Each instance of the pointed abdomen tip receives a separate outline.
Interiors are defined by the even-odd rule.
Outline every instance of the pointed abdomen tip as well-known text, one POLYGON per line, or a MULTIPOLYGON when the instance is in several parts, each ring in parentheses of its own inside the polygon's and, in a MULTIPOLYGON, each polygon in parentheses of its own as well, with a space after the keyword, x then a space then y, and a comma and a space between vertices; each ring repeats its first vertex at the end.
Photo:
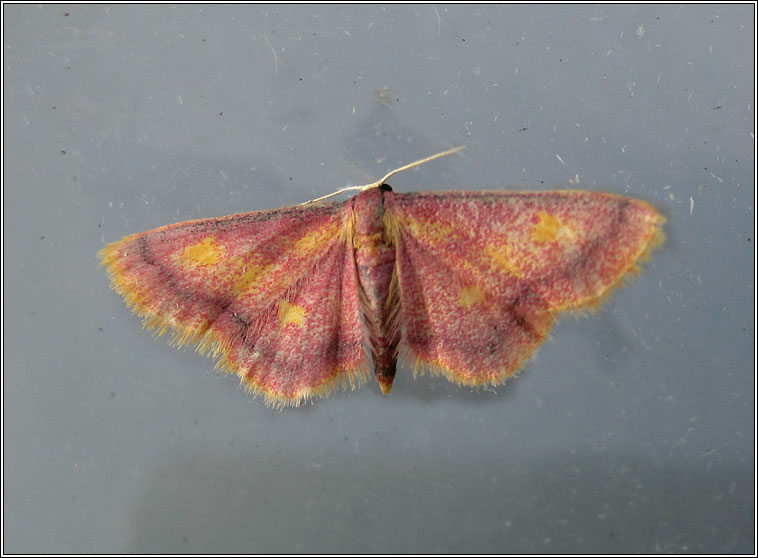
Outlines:
POLYGON ((392 389, 393 378, 382 378, 377 380, 380 386, 381 391, 385 395, 389 394, 392 389))

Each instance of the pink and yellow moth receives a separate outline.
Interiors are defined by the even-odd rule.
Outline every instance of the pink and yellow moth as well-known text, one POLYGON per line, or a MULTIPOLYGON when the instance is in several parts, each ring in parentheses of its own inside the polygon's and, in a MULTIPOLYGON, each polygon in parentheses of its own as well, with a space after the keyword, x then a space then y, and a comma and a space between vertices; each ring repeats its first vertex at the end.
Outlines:
POLYGON ((606 193, 587 191, 451 191, 396 193, 385 181, 394 174, 463 148, 455 148, 394 170, 375 183, 356 188, 361 193, 341 203, 323 202, 327 196, 298 206, 183 222, 128 236, 101 249, 100 256, 114 288, 149 329, 161 334, 171 332, 173 345, 191 344, 218 359, 217 369, 239 375, 244 386, 274 406, 298 405, 309 398, 328 395, 337 388, 364 384, 372 369, 383 394, 391 390, 399 356, 417 371, 428 370, 459 384, 471 386, 496 385, 513 376, 541 343, 561 311, 596 308, 627 275, 639 273, 639 263, 663 241, 663 217, 647 202, 606 193))

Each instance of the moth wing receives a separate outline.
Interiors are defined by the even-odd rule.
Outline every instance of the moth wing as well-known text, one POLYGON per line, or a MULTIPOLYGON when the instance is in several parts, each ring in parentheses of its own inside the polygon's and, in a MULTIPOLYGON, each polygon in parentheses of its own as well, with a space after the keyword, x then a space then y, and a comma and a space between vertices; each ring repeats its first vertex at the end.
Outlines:
POLYGON ((596 307, 627 273, 637 273, 640 260, 662 240, 662 217, 646 202, 609 194, 581 191, 533 192, 500 191, 496 192, 440 192, 396 194, 387 201, 388 227, 396 245, 397 273, 405 348, 417 365, 441 373, 454 382, 471 385, 498 384, 513 375, 544 339, 557 313, 566 310, 596 307))
POLYGON ((171 331, 173 344, 195 344, 200 352, 212 352, 222 370, 238 374, 246 387, 276 405, 294 405, 311 396, 325 395, 340 385, 364 382, 368 369, 362 347, 362 334, 355 267, 347 235, 344 203, 293 207, 178 223, 127 237, 104 248, 100 254, 114 289, 123 296, 128 306, 144 319, 145 326, 162 334, 171 331))

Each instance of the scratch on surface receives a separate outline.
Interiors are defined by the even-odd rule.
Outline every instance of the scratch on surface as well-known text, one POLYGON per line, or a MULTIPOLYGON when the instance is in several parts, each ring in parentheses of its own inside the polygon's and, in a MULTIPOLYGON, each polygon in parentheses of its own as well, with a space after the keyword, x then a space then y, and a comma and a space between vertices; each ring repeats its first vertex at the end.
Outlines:
POLYGON ((269 39, 268 36, 264 36, 265 40, 272 52, 274 57, 275 67, 275 76, 278 77, 278 56, 275 49, 269 39))
POLYGON ((439 12, 436 7, 432 3, 432 8, 436 15, 437 19, 438 35, 438 39, 441 35, 441 18, 439 12))

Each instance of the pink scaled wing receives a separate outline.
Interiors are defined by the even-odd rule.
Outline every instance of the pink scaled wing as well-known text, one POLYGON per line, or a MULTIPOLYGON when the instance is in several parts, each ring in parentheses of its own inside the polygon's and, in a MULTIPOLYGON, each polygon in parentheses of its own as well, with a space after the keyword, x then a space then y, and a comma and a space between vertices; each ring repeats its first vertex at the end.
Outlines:
POLYGON ((387 222, 396 246, 396 269, 404 347, 417 368, 429 368, 454 382, 469 385, 498 384, 514 374, 544 339, 559 311, 596 307, 627 273, 638 272, 638 262, 664 238, 660 229, 664 220, 649 203, 610 194, 581 191, 528 192, 502 191, 496 192, 426 192, 388 195, 386 200, 387 222))
POLYGON ((293 207, 178 223, 127 237, 104 248, 100 254, 115 290, 122 295, 134 312, 144 318, 145 326, 161 334, 171 331, 175 345, 194 344, 200 352, 212 352, 222 370, 238 374, 246 388, 264 396, 268 405, 296 405, 309 397, 327 395, 338 386, 361 384, 368 376, 368 366, 362 347, 363 340, 354 259, 346 231, 344 203, 293 207))

